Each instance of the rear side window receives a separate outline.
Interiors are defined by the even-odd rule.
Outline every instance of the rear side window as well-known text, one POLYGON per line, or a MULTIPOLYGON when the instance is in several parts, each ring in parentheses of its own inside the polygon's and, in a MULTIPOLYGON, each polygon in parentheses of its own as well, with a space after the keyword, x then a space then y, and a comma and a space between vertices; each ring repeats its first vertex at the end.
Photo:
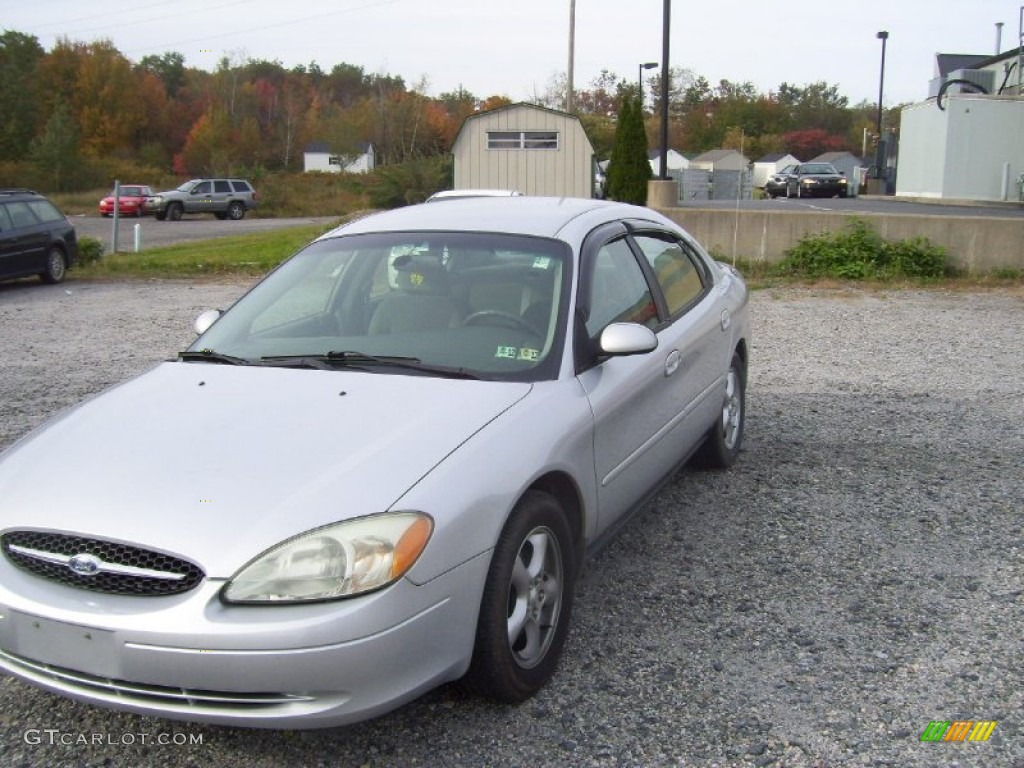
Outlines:
POLYGON ((229 184, 226 180, 218 180, 214 182, 214 191, 217 193, 231 193, 231 188, 229 184))
POLYGON ((241 193, 251 192, 251 188, 247 182, 243 181, 233 180, 231 184, 235 192, 243 192, 241 193))
POLYGON ((47 222, 62 221, 64 217, 52 204, 45 200, 37 200, 26 203, 40 221, 47 222))
POLYGON ((23 202, 12 202, 7 204, 7 208, 11 218, 12 224, 14 229, 34 226, 38 224, 38 219, 34 216, 27 203, 23 202))
POLYGON ((693 257, 678 241, 647 235, 639 234, 633 237, 651 267, 664 295, 670 316, 674 316, 683 311, 697 300, 704 293, 704 284, 700 270, 693 257))

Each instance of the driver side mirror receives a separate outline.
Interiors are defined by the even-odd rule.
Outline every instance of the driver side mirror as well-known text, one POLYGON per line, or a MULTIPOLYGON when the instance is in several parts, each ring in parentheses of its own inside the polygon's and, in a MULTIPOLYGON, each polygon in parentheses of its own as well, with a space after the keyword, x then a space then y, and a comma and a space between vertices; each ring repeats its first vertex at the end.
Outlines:
POLYGON ((197 335, 201 335, 218 320, 223 311, 216 309, 210 309, 204 311, 197 316, 193 323, 193 329, 197 335))
POLYGON ((634 323, 613 323, 605 327, 601 333, 598 341, 601 354, 611 356, 624 356, 647 353, 657 348, 658 340, 654 332, 646 326, 634 323))

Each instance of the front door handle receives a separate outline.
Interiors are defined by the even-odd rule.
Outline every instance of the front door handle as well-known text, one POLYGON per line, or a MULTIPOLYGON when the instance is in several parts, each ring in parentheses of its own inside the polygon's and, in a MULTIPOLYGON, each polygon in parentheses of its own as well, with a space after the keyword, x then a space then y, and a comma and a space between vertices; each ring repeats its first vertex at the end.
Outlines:
POLYGON ((665 363, 665 373, 666 377, 673 375, 679 368, 681 361, 681 353, 677 350, 673 350, 667 357, 665 363))

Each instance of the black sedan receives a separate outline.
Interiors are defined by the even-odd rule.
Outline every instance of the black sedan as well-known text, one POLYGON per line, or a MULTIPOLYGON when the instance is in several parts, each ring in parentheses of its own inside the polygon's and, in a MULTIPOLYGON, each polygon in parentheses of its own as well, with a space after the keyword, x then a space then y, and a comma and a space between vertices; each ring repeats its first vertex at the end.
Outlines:
POLYGON ((847 197, 849 181, 831 164, 820 162, 801 163, 792 169, 787 177, 786 193, 788 197, 847 197))
POLYGON ((795 172, 797 165, 793 164, 785 167, 781 170, 768 177, 764 187, 764 192, 769 198, 773 198, 788 194, 787 189, 789 174, 795 172))

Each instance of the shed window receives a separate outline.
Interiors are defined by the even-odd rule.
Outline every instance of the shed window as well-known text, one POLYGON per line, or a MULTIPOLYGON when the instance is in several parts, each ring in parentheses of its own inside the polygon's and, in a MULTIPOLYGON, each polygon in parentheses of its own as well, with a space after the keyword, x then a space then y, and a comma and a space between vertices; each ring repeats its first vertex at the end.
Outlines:
POLYGON ((517 150, 530 149, 557 150, 559 146, 557 131, 487 131, 487 149, 492 150, 517 150))

